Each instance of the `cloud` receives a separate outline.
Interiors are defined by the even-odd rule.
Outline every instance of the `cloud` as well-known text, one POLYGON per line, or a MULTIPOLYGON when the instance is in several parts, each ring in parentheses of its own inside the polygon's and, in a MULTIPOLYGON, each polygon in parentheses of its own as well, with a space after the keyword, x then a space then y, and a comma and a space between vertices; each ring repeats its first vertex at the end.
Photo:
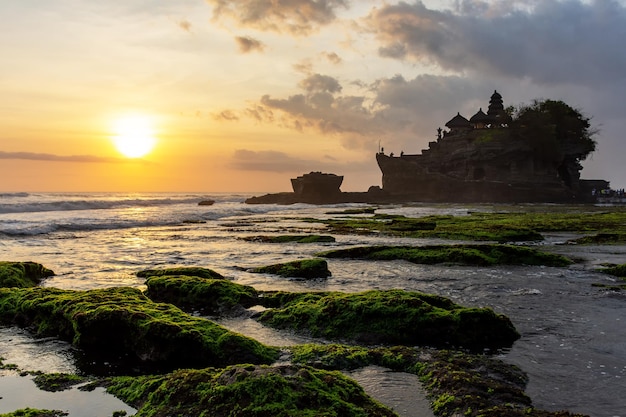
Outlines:
POLYGON ((333 52, 323 52, 322 51, 321 56, 333 64, 338 65, 342 63, 342 59, 337 53, 333 52))
POLYGON ((216 120, 234 121, 238 121, 239 117, 236 112, 235 112, 231 110, 224 110, 219 113, 212 116, 216 120))
POLYGON ((188 20, 184 19, 177 22, 177 23, 180 28, 187 32, 191 32, 192 24, 188 20))
POLYGON ((340 92, 342 88, 338 81, 334 78, 329 76, 318 74, 312 74, 300 82, 299 85, 300 87, 310 93, 313 92, 322 92, 335 93, 340 92))
POLYGON ((265 44, 258 40, 250 37, 244 36, 239 36, 235 38, 237 44, 239 48, 239 51, 243 53, 247 53, 256 51, 261 52, 265 49, 265 44))
POLYGON ((453 10, 429 10, 422 2, 389 4, 373 10, 365 20, 367 27, 374 32, 380 44, 379 55, 391 58, 433 63, 444 69, 460 73, 470 72, 527 79, 539 84, 573 84, 600 85, 609 80, 626 80, 626 54, 620 53, 626 34, 626 7, 616 0, 593 0, 585 3, 579 0, 561 1, 557 0, 525 1, 496 0, 491 2, 476 0, 459 0, 453 10))
POLYGON ((331 23, 335 18, 335 10, 341 7, 347 7, 348 0, 206 0, 208 4, 213 5, 213 17, 215 21, 224 18, 229 18, 235 21, 240 26, 281 33, 285 32, 297 35, 306 35, 316 30, 321 26, 331 23))
POLYGON ((76 155, 66 156, 43 153, 21 152, 6 152, 0 151, 0 159, 13 160, 27 160, 40 161, 63 162, 92 163, 109 163, 132 162, 147 162, 144 160, 106 157, 102 157, 89 155, 76 155))
POLYGON ((312 168, 305 168, 307 167, 319 165, 318 161, 305 160, 291 156, 283 152, 270 150, 266 151, 255 151, 240 149, 235 151, 235 153, 231 161, 231 166, 236 169, 248 171, 258 171, 284 173, 287 172, 296 172, 312 168))
POLYGON ((362 161, 354 161, 347 165, 342 158, 336 158, 330 155, 324 155, 320 160, 311 160, 299 158, 283 152, 273 150, 255 151, 244 149, 237 149, 230 162, 230 166, 235 169, 247 171, 256 171, 276 173, 282 174, 287 173, 304 173, 313 171, 334 172, 358 172, 371 169, 372 160, 362 161))

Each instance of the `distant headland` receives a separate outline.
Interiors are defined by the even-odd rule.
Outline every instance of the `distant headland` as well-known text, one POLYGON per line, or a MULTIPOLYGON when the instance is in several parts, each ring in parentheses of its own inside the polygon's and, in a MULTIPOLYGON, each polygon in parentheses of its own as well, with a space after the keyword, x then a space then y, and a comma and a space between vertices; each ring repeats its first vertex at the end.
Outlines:
POLYGON ((314 172, 292 179, 293 192, 279 193, 250 198, 245 203, 256 204, 265 203, 286 204, 299 203, 324 204, 354 202, 377 203, 408 202, 511 203, 581 203, 594 202, 610 189, 608 180, 581 180, 582 161, 596 149, 588 118, 562 101, 544 100, 525 106, 505 108, 501 95, 495 90, 490 99, 486 114, 481 108, 468 119, 458 113, 445 124, 446 130, 438 127, 436 140, 419 154, 388 154, 381 148, 375 157, 382 174, 382 187, 373 186, 366 192, 340 192, 340 186, 344 177, 333 174, 314 172))

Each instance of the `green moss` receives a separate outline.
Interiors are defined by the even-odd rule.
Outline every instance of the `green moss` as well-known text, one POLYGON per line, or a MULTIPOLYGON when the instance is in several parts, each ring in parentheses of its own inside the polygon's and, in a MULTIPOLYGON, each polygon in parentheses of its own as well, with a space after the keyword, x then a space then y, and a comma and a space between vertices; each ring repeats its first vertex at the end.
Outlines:
POLYGON ((70 415, 66 412, 55 410, 40 410, 36 409, 27 408, 21 409, 10 413, 4 414, 0 414, 0 417, 60 417, 70 415))
MULTIPOLYGON (((509 319, 495 313, 490 308, 468 308, 462 307, 445 298, 421 293, 398 290, 382 291, 377 290, 354 294, 336 293, 304 294, 292 299, 279 308, 275 308, 264 311, 257 317, 262 323, 279 328, 289 328, 309 333, 315 337, 346 340, 351 339, 367 343, 375 343, 438 346, 460 346, 472 349, 497 348, 511 345, 519 336, 509 319)), ((272 304, 270 296, 268 304, 272 304)))
POLYGON ((623 207, 607 208, 597 208, 586 206, 582 211, 580 207, 560 206, 556 207, 536 206, 506 206, 507 212, 475 212, 462 216, 438 215, 412 218, 396 215, 375 214, 369 217, 355 217, 346 219, 310 220, 327 224, 330 230, 337 233, 378 233, 397 236, 420 238, 438 238, 504 242, 543 240, 542 233, 551 232, 608 233, 626 234, 626 211, 623 207))
POLYGON ((221 416, 282 416, 287 417, 312 416, 397 416, 393 412, 368 397, 360 386, 340 373, 320 370, 304 366, 287 365, 274 367, 246 365, 236 365, 224 369, 180 370, 167 375, 130 378, 112 378, 104 382, 109 392, 138 408, 137 417, 185 416, 192 415, 198 417, 221 416))
POLYGON ((609 245, 613 244, 615 245, 622 244, 626 244, 626 233, 612 233, 607 232, 603 233, 599 233, 594 235, 586 236, 576 239, 570 240, 567 242, 568 244, 591 245, 609 245))
POLYGON ((326 214, 331 215, 345 215, 366 214, 374 214, 377 208, 373 207, 367 207, 365 208, 359 208, 340 210, 334 211, 330 211, 326 212, 326 214))
POLYGON ((42 390, 51 392, 62 391, 70 388, 75 385, 86 381, 86 378, 78 376, 78 375, 62 373, 49 373, 51 374, 38 373, 33 380, 37 387, 42 390))
POLYGON ((352 258, 374 260, 393 260, 400 259, 422 264, 435 264, 442 263, 485 266, 494 265, 532 265, 567 266, 573 262, 560 255, 545 253, 533 248, 519 246, 488 244, 481 245, 439 245, 415 247, 409 246, 382 246, 356 247, 319 253, 316 256, 331 258, 352 258))
POLYGON ((287 277, 311 279, 318 278, 325 278, 331 275, 326 260, 315 258, 317 259, 309 259, 276 264, 252 269, 251 272, 272 274, 287 277))
POLYGON ((558 417, 573 416, 566 412, 549 412, 532 408, 529 397, 523 392, 528 380, 527 375, 515 366, 481 354, 472 354, 463 352, 399 346, 391 347, 379 347, 368 349, 363 347, 327 344, 329 345, 304 345, 291 347, 293 362, 325 369, 337 369, 348 370, 368 365, 384 366, 393 370, 412 373, 419 376, 429 396, 434 414, 438 416, 488 416, 493 417, 506 416, 521 417, 525 416, 558 417))
POLYGON ((626 277, 626 264, 620 264, 622 265, 617 265, 605 268, 600 269, 600 272, 602 272, 618 277, 626 277))
POLYGON ((154 269, 144 270, 137 273, 138 277, 146 278, 154 276, 192 276, 210 279, 225 279, 222 275, 208 268, 196 267, 174 267, 176 268, 154 269))
POLYGON ((244 240, 249 241, 268 243, 328 243, 335 242, 335 238, 331 236, 327 235, 287 235, 269 236, 261 235, 259 236, 253 236, 245 237, 244 240))
POLYGON ((127 356, 139 362, 157 364, 164 367, 193 367, 239 363, 244 362, 271 363, 277 355, 277 349, 267 347, 249 338, 233 333, 210 321, 188 315, 172 305, 154 303, 135 288, 115 288, 84 291, 73 291, 37 287, 28 289, 0 289, 0 321, 31 327, 39 334, 54 336, 68 341, 90 353, 96 353, 108 358, 127 356))
POLYGON ((209 279, 185 276, 161 276, 159 277, 150 277, 146 282, 147 289, 145 293, 152 301, 171 303, 186 311, 198 311, 206 315, 219 315, 230 311, 239 306, 247 308, 256 304, 257 292, 253 287, 241 285, 224 279, 209 279))
POLYGON ((41 281, 43 279, 54 275, 54 272, 37 263, 31 262, 14 262, 0 261, 0 287, 11 288, 23 288, 37 286, 41 281))

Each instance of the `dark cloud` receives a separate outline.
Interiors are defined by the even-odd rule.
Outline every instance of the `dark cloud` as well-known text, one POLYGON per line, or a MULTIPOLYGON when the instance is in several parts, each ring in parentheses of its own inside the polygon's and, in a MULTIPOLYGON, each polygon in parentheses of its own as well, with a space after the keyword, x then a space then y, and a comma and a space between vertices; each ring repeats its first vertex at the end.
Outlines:
POLYGON ((130 159, 117 158, 101 157, 89 155, 75 155, 67 156, 42 153, 20 152, 6 152, 0 151, 0 159, 26 160, 41 161, 64 162, 91 163, 116 163, 134 161, 140 161, 136 159, 128 160, 130 159))
POLYGON ((299 85, 300 87, 308 92, 322 92, 335 93, 340 92, 342 88, 338 81, 334 78, 329 76, 318 74, 312 74, 300 82, 299 85))
POLYGON ((231 110, 224 110, 219 113, 212 116, 216 120, 235 121, 239 120, 239 117, 236 112, 235 112, 231 110))
POLYGON ((238 47, 240 52, 247 53, 256 51, 261 52, 265 49, 265 44, 259 40, 246 36, 239 36, 235 38, 238 47))
POLYGON ((422 2, 389 4, 373 10, 366 20, 367 25, 376 35, 381 45, 379 53, 387 57, 435 63, 446 70, 480 73, 529 79, 540 84, 580 83, 597 85, 626 79, 626 54, 621 52, 626 34, 626 8, 616 0, 594 0, 590 2, 549 0, 530 2, 459 0, 454 10, 429 10, 422 2))
POLYGON ((347 7, 348 0, 206 0, 208 4, 213 5, 213 16, 216 21, 226 17, 231 19, 241 26, 276 32, 285 32, 298 35, 305 35, 324 25, 328 24, 335 19, 335 10, 341 7, 347 7))

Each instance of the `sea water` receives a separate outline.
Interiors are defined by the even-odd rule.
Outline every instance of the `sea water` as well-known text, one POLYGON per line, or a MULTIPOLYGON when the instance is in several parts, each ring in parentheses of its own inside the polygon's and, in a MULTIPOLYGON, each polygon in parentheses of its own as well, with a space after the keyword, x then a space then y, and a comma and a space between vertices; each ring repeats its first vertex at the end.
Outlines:
MULTIPOLYGON (((0 260, 39 262, 57 274, 43 282, 44 286, 81 290, 117 286, 143 287, 143 280, 136 277, 136 272, 146 268, 180 266, 201 266, 213 269, 241 284, 251 285, 260 290, 310 291, 315 290, 355 292, 368 290, 397 288, 439 294, 467 306, 488 306, 508 316, 523 336, 510 349, 497 355, 501 360, 520 366, 529 376, 528 392, 536 408, 551 410, 567 410, 601 417, 626 416, 626 399, 623 395, 626 379, 626 296, 594 287, 593 283, 611 283, 611 277, 593 271, 602 262, 626 263, 626 246, 582 246, 558 245, 574 235, 546 235, 545 249, 584 260, 568 268, 516 266, 496 267, 473 267, 412 264, 404 261, 376 262, 335 259, 327 260, 333 276, 325 280, 302 281, 246 272, 251 267, 312 257, 319 251, 356 245, 453 243, 449 241, 429 239, 408 239, 371 235, 337 235, 334 243, 304 244, 270 244, 243 240, 247 236, 281 234, 325 233, 325 225, 313 220, 341 216, 340 211, 365 206, 357 204, 322 206, 299 204, 285 206, 244 204, 249 194, 208 194, 0 193, 0 260), (215 200, 211 206, 197 205, 201 200, 215 200)), ((21 344, 11 343, 19 329, 7 328, 0 338, 0 354, 23 369, 74 372, 73 364, 67 355, 68 346, 59 346, 57 341, 42 344, 35 339, 21 344), (44 352, 57 352, 47 360, 34 360, 44 352), (29 356, 28 349, 41 353, 29 356)), ((371 394, 392 406, 401 415, 410 416, 427 401, 405 374, 392 375, 375 368, 367 368, 353 375, 365 387, 377 387, 371 394)), ((269 344, 285 346, 311 341, 300 336, 268 329, 248 319, 221 319, 220 324, 269 344)), ((488 206, 434 205, 381 205, 376 212, 420 216, 434 214, 466 215, 473 211, 501 209, 488 206)))

